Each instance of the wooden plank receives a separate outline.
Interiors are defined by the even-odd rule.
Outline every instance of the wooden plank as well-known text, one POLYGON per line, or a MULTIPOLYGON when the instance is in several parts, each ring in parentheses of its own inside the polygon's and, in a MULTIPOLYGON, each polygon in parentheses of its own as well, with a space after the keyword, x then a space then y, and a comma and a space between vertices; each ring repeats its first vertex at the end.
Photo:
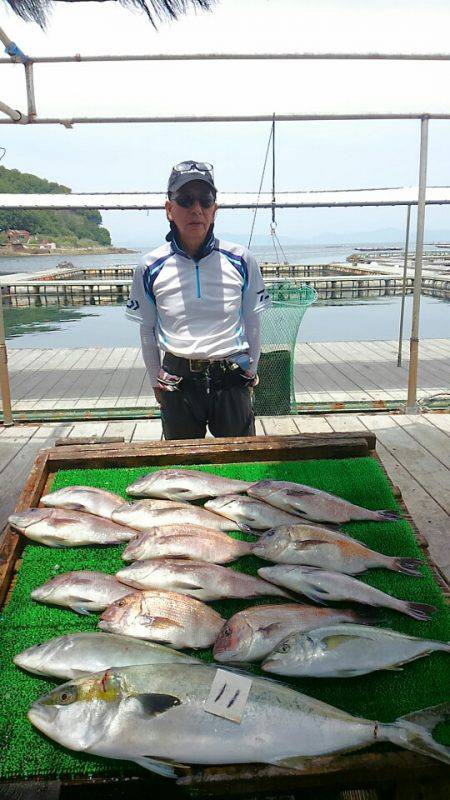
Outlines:
POLYGON ((433 456, 448 470, 450 470, 450 443, 448 435, 435 428, 426 418, 419 415, 405 415, 404 414, 391 416, 395 423, 407 431, 409 435, 433 456))
POLYGON ((59 397, 52 407, 60 410, 74 408, 74 401, 79 399, 80 395, 80 391, 82 387, 90 366, 95 357, 97 352, 94 347, 83 350, 80 357, 70 372, 64 374, 57 387, 59 397))
POLYGON ((349 432, 367 430, 357 415, 353 414, 341 413, 340 414, 326 415, 325 418, 334 432, 349 432))
POLYGON ((115 386, 118 374, 120 376, 121 372, 129 357, 129 348, 125 347, 114 348, 114 356, 110 363, 111 374, 106 382, 103 390, 98 396, 95 402, 95 407, 102 408, 108 407, 114 404, 117 398, 117 392, 115 386))
POLYGON ((162 436, 162 424, 160 419, 149 419, 147 420, 137 422, 132 441, 134 442, 152 440, 161 440, 162 436))
POLYGON ((294 434, 298 433, 298 429, 292 416, 282 416, 278 417, 259 417, 264 431, 267 435, 279 435, 294 434))
POLYGON ((74 404, 74 408, 91 408, 94 404, 98 396, 98 392, 103 390, 105 382, 105 374, 103 370, 105 364, 112 352, 106 348, 98 348, 94 358, 77 385, 78 397, 74 404))
MULTIPOLYGON (((349 399, 358 400, 362 399, 361 392, 347 376, 338 368, 336 363, 331 363, 325 356, 309 345, 309 352, 303 352, 306 363, 311 365, 318 379, 327 390, 332 393, 333 399, 338 400, 349 399)), ((296 348, 296 365, 297 367, 297 358, 298 348, 296 348)), ((297 376, 295 371, 295 378, 297 376)))
POLYGON ((68 437, 56 439, 54 443, 55 447, 79 445, 94 445, 99 446, 124 443, 124 436, 92 436, 90 437, 68 437))
MULTIPOLYGON (((59 363, 55 361, 50 363, 50 368, 43 371, 40 380, 33 385, 27 393, 22 395, 20 406, 21 410, 25 410, 48 409, 52 401, 55 394, 59 395, 58 384, 61 379, 61 371, 52 365, 59 363)), ((58 356, 64 365, 64 371, 70 371, 73 365, 76 364, 80 357, 78 351, 68 350, 62 352, 58 351, 58 356)))
POLYGON ((302 416, 304 415, 295 417, 295 423, 299 432, 302 433, 332 433, 332 428, 324 417, 310 415, 312 416, 302 416))
POLYGON ((381 391, 378 385, 373 379, 366 367, 362 366, 356 359, 352 359, 350 352, 346 350, 344 358, 344 352, 340 349, 339 344, 334 343, 331 345, 327 343, 311 345, 319 352, 326 354, 327 360, 336 364, 337 368, 357 386, 359 390, 364 393, 365 399, 369 398, 377 400, 382 399, 386 399, 386 393, 381 391))
POLYGON ((445 433, 450 437, 450 414, 448 413, 430 412, 423 416, 430 422, 430 423, 445 433))
POLYGON ((69 435, 70 438, 83 437, 102 437, 107 427, 107 422, 84 421, 74 423, 71 431, 69 435))
MULTIPOLYGON (((84 369, 83 365, 86 363, 86 355, 91 351, 87 348, 73 349, 73 359, 69 370, 64 369, 59 375, 58 381, 54 384, 53 391, 53 397, 47 400, 46 407, 49 409, 59 408, 61 400, 64 401, 68 388, 76 383, 76 379, 79 378, 79 370, 84 369)), ((69 402, 72 404, 72 397, 69 402)))
POLYGON ((113 421, 108 424, 105 433, 106 436, 123 436, 126 442, 130 442, 133 437, 136 425, 136 421, 113 421))

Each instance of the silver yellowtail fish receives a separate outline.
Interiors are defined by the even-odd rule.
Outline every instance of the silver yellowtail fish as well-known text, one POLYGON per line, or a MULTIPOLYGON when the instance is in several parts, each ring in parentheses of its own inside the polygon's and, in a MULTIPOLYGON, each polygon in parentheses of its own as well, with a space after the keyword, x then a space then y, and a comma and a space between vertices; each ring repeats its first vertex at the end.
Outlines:
MULTIPOLYGON (((145 511, 145 522, 144 529, 156 526, 192 525, 201 526, 221 531, 229 531, 236 530, 239 526, 235 523, 201 507, 185 504, 180 504, 179 507, 171 507, 159 509, 149 508, 145 511)), ((115 516, 116 523, 118 521, 117 514, 115 516)))
POLYGON ((137 534, 129 543, 123 553, 122 558, 126 561, 142 560, 160 557, 182 557, 220 564, 227 563, 251 552, 251 543, 237 540, 220 531, 193 525, 184 524, 160 527, 155 527, 137 534))
POLYGON ((418 577, 422 576, 419 569, 421 563, 420 559, 391 557, 369 549, 356 540, 337 531, 332 531, 322 527, 299 523, 272 529, 263 534, 253 547, 254 554, 262 558, 279 563, 309 565, 347 574, 358 574, 370 568, 383 568, 418 577))
POLYGON ((380 670, 398 669, 401 665, 436 651, 450 652, 450 644, 442 642, 427 640, 405 635, 391 630, 359 625, 332 625, 305 633, 297 633, 289 637, 272 652, 261 666, 261 670, 282 675, 302 677, 344 678, 357 676, 380 670))
POLYGON ((76 632, 53 638, 47 641, 34 645, 15 656, 13 660, 16 665, 34 674, 52 676, 58 678, 68 679, 113 667, 142 664, 159 664, 184 660, 191 662, 196 660, 175 650, 153 642, 148 642, 127 636, 97 632, 76 632))
POLYGON ((177 648, 207 648, 214 642, 225 620, 217 612, 198 600, 173 592, 158 590, 148 590, 127 595, 113 604, 101 615, 99 626, 101 630, 157 641, 165 642, 177 648))
POLYGON ((236 522, 242 528, 247 529, 266 530, 270 528, 285 525, 296 524, 298 521, 298 517, 276 508, 266 503, 246 495, 228 495, 223 497, 213 498, 205 503, 205 508, 231 520, 236 522))
POLYGON ((224 625, 215 643, 213 653, 216 660, 222 662, 244 662, 261 660, 292 633, 309 631, 315 628, 342 622, 347 623, 361 622, 363 617, 350 609, 324 609, 302 604, 261 605, 248 608, 233 615, 224 625))
POLYGON ((348 601, 389 608, 421 621, 428 620, 436 609, 434 606, 422 603, 412 602, 399 599, 347 575, 340 573, 322 570, 314 567, 304 566, 278 565, 259 569, 258 574, 265 579, 299 593, 303 594, 318 603, 325 603, 329 601, 348 601))
POLYGON ((30 508, 13 514, 9 518, 9 522, 13 527, 32 540, 53 547, 64 547, 115 544, 130 540, 136 532, 132 529, 118 524, 110 520, 82 512, 63 509, 30 508))
POLYGON ((98 516, 110 519, 113 511, 121 506, 125 502, 121 496, 105 490, 88 486, 70 486, 56 491, 42 497, 41 501, 44 506, 60 508, 86 512, 98 516))
POLYGON ((314 521, 342 524, 354 520, 392 521, 398 519, 398 514, 392 511, 375 511, 357 506, 339 497, 310 486, 284 481, 263 480, 252 485, 248 490, 248 494, 284 510, 307 518, 314 521))
POLYGON ((118 571, 116 578, 131 587, 142 589, 161 589, 178 592, 204 601, 208 601, 225 598, 251 598, 259 596, 275 596, 290 597, 287 593, 278 587, 254 577, 214 564, 201 561, 182 558, 157 558, 142 561, 138 561, 118 571))
POLYGON ((230 696, 229 704, 237 701, 240 691, 232 688, 236 674, 225 669, 220 675, 215 665, 171 663, 111 669, 73 680, 56 688, 33 703, 28 713, 30 722, 56 742, 75 751, 111 758, 130 760, 161 774, 174 777, 176 766, 199 764, 206 765, 249 763, 265 763, 302 770, 314 759, 364 748, 379 741, 386 741, 450 763, 450 749, 433 740, 431 731, 449 709, 449 704, 422 711, 387 723, 356 717, 275 681, 253 676, 240 723, 233 722, 204 709, 210 694, 213 702, 217 690, 212 691, 215 679, 223 696, 230 696))
POLYGON ((144 476, 127 487, 127 493, 132 496, 143 497, 158 497, 176 500, 194 500, 203 498, 244 492, 251 486, 251 482, 225 478, 208 472, 186 469, 173 469, 169 468, 157 471, 144 476))
POLYGON ((94 571, 80 570, 66 573, 55 576, 31 592, 31 598, 43 603, 67 607, 80 614, 88 614, 92 611, 101 611, 122 597, 131 592, 131 588, 125 586, 112 575, 94 571))
POLYGON ((154 512, 169 509, 184 508, 188 507, 188 503, 181 501, 174 501, 159 499, 143 499, 139 501, 121 504, 112 514, 112 519, 117 523, 131 527, 137 530, 143 530, 155 524, 155 516, 154 512))

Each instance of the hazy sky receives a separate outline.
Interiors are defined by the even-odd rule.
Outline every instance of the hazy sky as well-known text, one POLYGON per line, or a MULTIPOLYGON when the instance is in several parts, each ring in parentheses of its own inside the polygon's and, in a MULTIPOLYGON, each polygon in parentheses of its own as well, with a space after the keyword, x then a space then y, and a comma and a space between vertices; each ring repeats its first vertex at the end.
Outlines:
MULTIPOLYGON (((449 111, 450 62, 221 62, 37 65, 34 72, 39 116, 211 114, 401 111, 428 112, 449 111)), ((234 0, 221 0, 212 13, 191 13, 174 23, 162 23, 156 32, 144 15, 125 10, 116 3, 56 3, 46 33, 33 23, 24 23, 0 0, 0 24, 27 54, 44 55, 181 52, 345 51, 449 52, 450 6, 447 0, 360 0, 234 0)), ((65 183, 75 191, 164 190, 171 164, 190 157, 213 162, 218 189, 252 191, 258 188, 270 127, 268 123, 79 125, 70 131, 61 126, 0 126, 0 144, 8 149, 2 164, 65 183)), ((322 189, 414 185, 418 184, 419 121, 284 123, 277 126, 277 183, 279 190, 322 189)), ((337 233, 404 227, 405 209, 330 209, 278 211, 278 233, 303 239, 326 232, 337 233)), ((160 212, 105 212, 104 219, 116 241, 156 242, 167 228, 160 212)), ((431 121, 428 182, 432 185, 450 185, 450 121, 431 121)), ((0 99, 16 108, 26 108, 23 66, 0 64, 0 99)), ((251 212, 223 211, 217 227, 229 233, 247 233, 251 223, 251 212)), ((450 210, 445 207, 427 210, 427 228, 450 230, 450 210)), ((256 232, 268 233, 268 212, 259 212, 256 232)))

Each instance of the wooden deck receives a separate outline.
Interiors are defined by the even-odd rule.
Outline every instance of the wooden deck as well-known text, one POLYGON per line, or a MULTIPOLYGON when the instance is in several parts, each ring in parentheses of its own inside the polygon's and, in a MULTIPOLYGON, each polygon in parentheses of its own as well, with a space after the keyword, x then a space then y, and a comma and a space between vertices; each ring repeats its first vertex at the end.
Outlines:
MULTIPOLYGON (((93 348, 73 349, 9 349, 9 365, 13 411, 31 411, 75 409, 112 409, 146 407, 155 403, 139 347, 93 348)), ((317 403, 385 401, 404 401, 406 397, 408 358, 408 348, 405 343, 402 368, 397 368, 397 341, 372 341, 368 342, 329 342, 298 345, 295 357, 295 376, 296 398, 299 403, 317 403)), ((418 397, 423 398, 450 391, 450 339, 429 339, 421 342, 418 384, 418 397)))
MULTIPOLYGON (((406 503, 420 531, 429 542, 431 556, 450 581, 450 414, 430 413, 419 415, 392 415, 376 414, 281 417, 262 417, 257 420, 257 433, 261 435, 342 431, 373 430, 378 438, 377 450, 392 481, 401 488, 406 503)), ((15 506, 38 449, 51 446, 56 438, 88 436, 123 436, 126 441, 141 441, 161 438, 161 424, 158 419, 140 421, 56 423, 45 425, 19 425, 12 428, 0 428, 0 531, 15 506)))

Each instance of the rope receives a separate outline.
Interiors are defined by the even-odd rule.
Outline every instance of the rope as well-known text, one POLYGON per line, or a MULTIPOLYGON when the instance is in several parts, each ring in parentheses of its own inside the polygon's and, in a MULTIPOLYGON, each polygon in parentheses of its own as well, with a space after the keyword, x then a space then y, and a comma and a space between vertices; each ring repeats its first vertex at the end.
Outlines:
MULTIPOLYGON (((278 237, 276 231, 276 222, 271 224, 271 232, 273 244, 278 257, 277 249, 275 243, 275 239, 283 256, 285 265, 289 265, 289 262, 278 237)), ((278 258, 278 263, 280 263, 279 260, 278 258)))
POLYGON ((262 188, 268 156, 269 151, 273 133, 273 125, 271 125, 271 129, 267 146, 264 162, 260 184, 258 194, 257 201, 253 217, 252 225, 248 244, 248 248, 250 248, 251 243, 253 235, 256 218, 257 213, 259 204, 260 196, 262 188))

